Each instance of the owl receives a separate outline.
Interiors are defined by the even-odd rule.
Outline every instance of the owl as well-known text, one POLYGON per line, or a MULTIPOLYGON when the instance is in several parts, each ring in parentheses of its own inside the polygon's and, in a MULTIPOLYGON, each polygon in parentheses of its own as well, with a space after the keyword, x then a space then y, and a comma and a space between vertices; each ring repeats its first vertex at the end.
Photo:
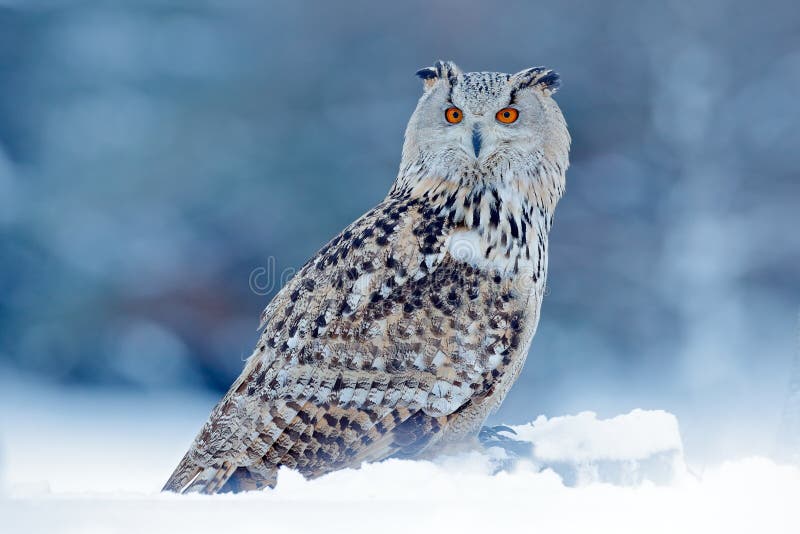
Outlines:
POLYGON ((557 202, 564 193, 570 138, 563 115, 552 96, 560 85, 557 73, 539 66, 515 73, 463 72, 453 63, 441 61, 417 72, 425 89, 407 125, 398 175, 385 199, 338 234, 301 268, 268 305, 261 316, 260 337, 240 376, 216 407, 164 487, 165 491, 214 493, 275 487, 280 466, 297 470, 307 478, 381 459, 426 457, 473 444, 487 416, 498 407, 521 372, 538 323, 548 266, 548 236, 557 202))

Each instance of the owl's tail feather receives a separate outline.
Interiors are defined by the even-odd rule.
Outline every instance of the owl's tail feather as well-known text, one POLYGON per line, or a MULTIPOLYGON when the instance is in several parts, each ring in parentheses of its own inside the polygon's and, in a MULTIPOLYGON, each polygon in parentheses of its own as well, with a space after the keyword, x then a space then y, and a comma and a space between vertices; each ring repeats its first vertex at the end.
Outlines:
POLYGON ((162 491, 170 491, 181 493, 197 492, 211 494, 218 492, 228 480, 237 467, 230 462, 224 462, 220 465, 204 467, 196 463, 190 450, 183 458, 162 489, 162 491))
POLYGON ((217 467, 209 467, 202 470, 198 475, 182 492, 187 493, 196 492, 206 494, 214 494, 220 491, 237 468, 237 466, 229 462, 225 462, 217 467))
POLYGON ((277 469, 273 466, 268 466, 262 463, 246 467, 238 466, 232 462, 223 462, 220 466, 204 467, 195 464, 190 458, 191 450, 182 460, 162 489, 162 491, 170 491, 178 493, 198 493, 209 494, 258 490, 270 487, 275 487, 277 480, 277 469))
POLYGON ((161 491, 169 491, 179 493, 184 492, 190 484, 194 483, 198 476, 204 469, 192 460, 191 450, 184 456, 163 487, 161 491))
POLYGON ((217 493, 225 484, 236 469, 236 466, 226 462, 218 466, 212 467, 202 467, 194 465, 188 465, 184 468, 183 461, 181 463, 162 489, 162 491, 171 491, 179 493, 190 493, 195 492, 209 494, 217 493))

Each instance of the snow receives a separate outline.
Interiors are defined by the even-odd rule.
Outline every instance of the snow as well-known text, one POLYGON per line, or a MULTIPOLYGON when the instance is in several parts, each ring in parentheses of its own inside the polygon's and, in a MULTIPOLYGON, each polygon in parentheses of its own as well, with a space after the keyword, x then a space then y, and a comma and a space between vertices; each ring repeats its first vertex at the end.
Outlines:
POLYGON ((533 423, 512 427, 517 433, 517 437, 534 443, 535 456, 548 461, 590 461, 596 459, 623 460, 632 459, 643 459, 662 452, 672 452, 681 453, 683 449, 677 420, 675 416, 667 412, 659 410, 648 411, 636 409, 627 414, 621 415, 605 420, 599 420, 594 412, 583 412, 577 415, 548 418, 540 415, 533 423))
POLYGON ((764 458, 737 458, 701 469, 685 466, 678 421, 668 412, 637 410, 604 420, 590 412, 551 418, 540 416, 530 424, 513 427, 519 439, 533 441, 533 455, 499 471, 503 455, 499 449, 468 452, 431 461, 392 460, 334 473, 311 482, 288 470, 282 471, 275 491, 212 496, 162 494, 157 491, 188 445, 215 399, 188 394, 166 396, 101 390, 78 393, 2 380, 0 384, 0 471, 3 481, 0 496, 0 532, 53 533, 225 532, 249 529, 259 532, 464 532, 665 532, 743 532, 795 533, 800 531, 800 469, 764 458))
POLYGON ((574 485, 595 482, 609 482, 617 484, 638 484, 645 480, 661 483, 669 483, 685 475, 687 470, 683 455, 683 447, 677 417, 662 410, 636 410, 606 420, 598 419, 594 412, 583 412, 577 415, 548 418, 540 415, 533 423, 513 427, 517 439, 529 441, 533 444, 532 458, 540 467, 554 469, 567 485, 574 485))

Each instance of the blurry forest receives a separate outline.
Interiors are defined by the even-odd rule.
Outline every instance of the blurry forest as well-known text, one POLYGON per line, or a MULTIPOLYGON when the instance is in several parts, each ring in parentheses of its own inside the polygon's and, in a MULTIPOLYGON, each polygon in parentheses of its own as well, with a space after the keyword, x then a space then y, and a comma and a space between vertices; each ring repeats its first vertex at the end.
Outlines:
POLYGON ((635 407, 668 409, 680 415, 688 445, 701 450, 712 437, 717 448, 769 450, 788 393, 800 305, 800 105, 800 19, 795 1, 480 2, 476 1, 328 2, 231 0, 51 1, 0 0, 0 367, 62 385, 104 384, 126 389, 203 388, 225 391, 255 343, 258 315, 280 284, 280 272, 298 267, 338 231, 385 196, 397 171, 404 127, 422 89, 413 72, 440 59, 452 59, 465 70, 515 71, 542 64, 561 72, 563 85, 557 96, 573 135, 572 168, 551 236, 549 292, 527 367, 499 416, 510 423, 587 409, 610 415, 635 407), (251 272, 275 273, 263 296, 250 289, 251 272))

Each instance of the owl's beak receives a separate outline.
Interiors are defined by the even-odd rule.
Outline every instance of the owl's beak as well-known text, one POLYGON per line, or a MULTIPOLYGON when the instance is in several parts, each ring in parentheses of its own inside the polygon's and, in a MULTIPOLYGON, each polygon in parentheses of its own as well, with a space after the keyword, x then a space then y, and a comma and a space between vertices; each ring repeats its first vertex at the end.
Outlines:
POLYGON ((472 138, 472 144, 474 152, 476 158, 478 158, 480 153, 482 142, 482 136, 479 125, 473 125, 472 138))

